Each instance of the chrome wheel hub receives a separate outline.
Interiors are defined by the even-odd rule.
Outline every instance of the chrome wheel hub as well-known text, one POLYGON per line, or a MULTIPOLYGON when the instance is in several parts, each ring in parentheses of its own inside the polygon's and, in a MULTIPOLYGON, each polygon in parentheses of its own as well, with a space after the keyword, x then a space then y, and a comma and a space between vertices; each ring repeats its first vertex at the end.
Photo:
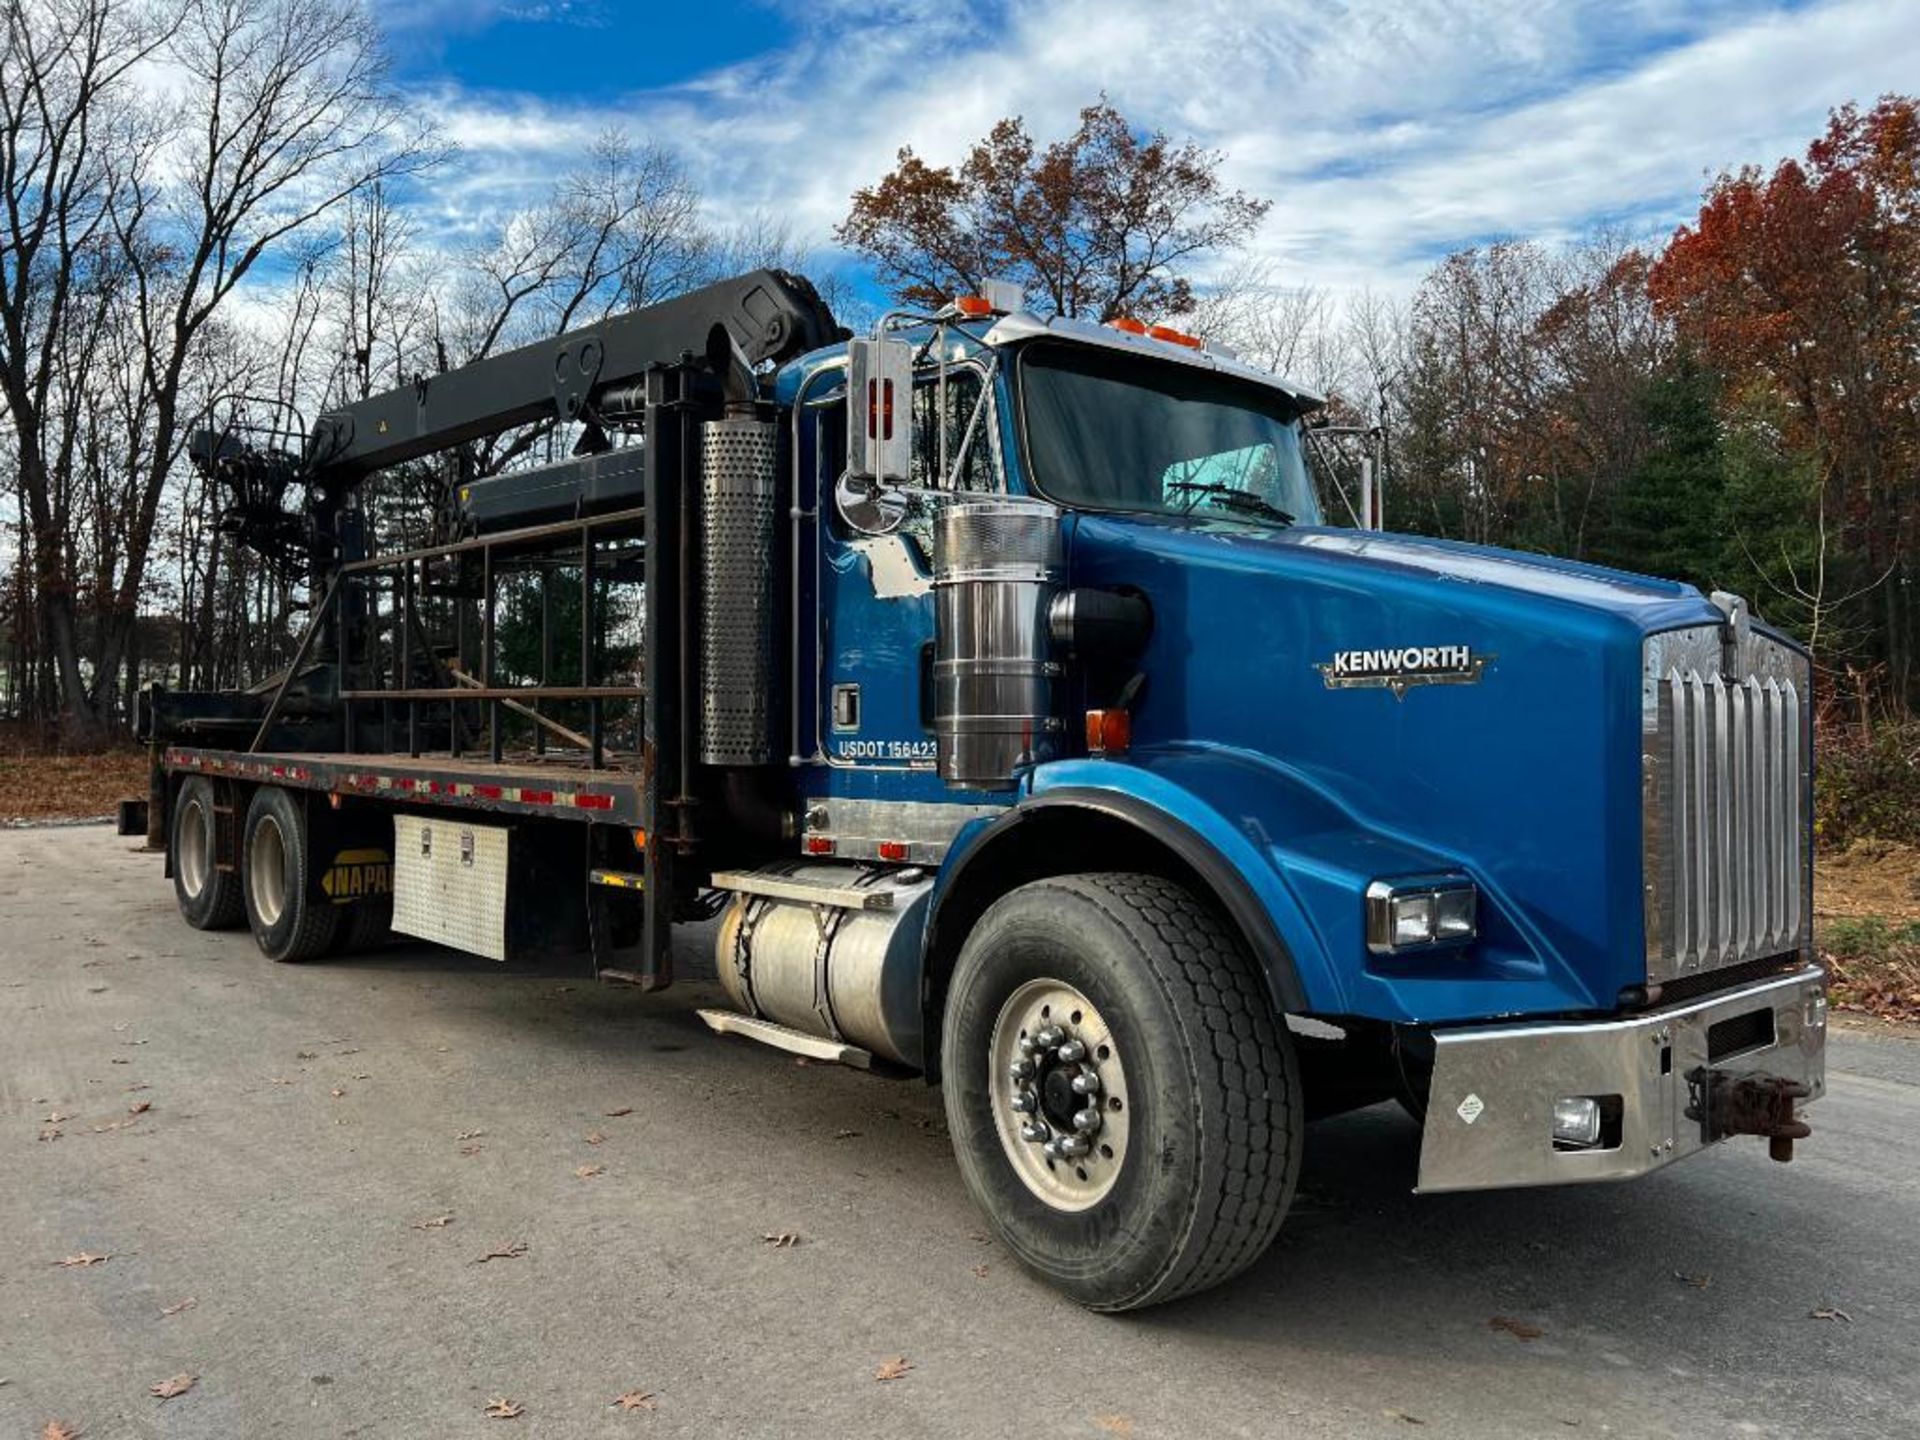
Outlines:
POLYGON ((1079 1211, 1093 1206, 1111 1190, 1124 1163, 1129 1126, 1125 1071, 1107 1024, 1082 993, 1063 982, 1037 979, 1021 986, 1009 997, 995 1023, 989 1055, 989 1087, 997 1132, 1013 1169, 1033 1193, 1056 1210, 1079 1211))
POLYGON ((207 885, 210 869, 212 818, 195 799, 187 802, 178 831, 178 851, 176 860, 184 893, 197 900, 207 885))
POLYGON ((287 892, 285 844, 278 822, 268 815, 256 826, 248 855, 248 880, 257 916, 262 926, 270 927, 278 921, 286 905, 287 892))

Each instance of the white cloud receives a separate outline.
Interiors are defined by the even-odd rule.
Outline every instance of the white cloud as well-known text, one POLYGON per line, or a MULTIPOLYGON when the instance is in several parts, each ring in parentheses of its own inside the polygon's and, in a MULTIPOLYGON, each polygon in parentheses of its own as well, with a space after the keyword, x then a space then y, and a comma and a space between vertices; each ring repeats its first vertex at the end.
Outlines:
MULTIPOLYGON (((591 110, 529 96, 469 95, 449 87, 426 99, 465 157, 430 199, 448 225, 533 192, 603 127, 617 123, 681 149, 719 214, 779 213, 804 240, 825 246, 852 190, 884 173, 900 144, 947 163, 1002 114, 1021 113, 1038 135, 1059 134, 1102 89, 1135 121, 1220 148, 1231 181, 1276 202, 1256 247, 1298 282, 1404 287, 1443 249, 1498 234, 1567 237, 1604 218, 1665 229, 1688 215, 1707 173, 1746 161, 1766 163, 1804 148, 1834 104, 1912 85, 1912 58, 1920 52, 1920 8, 1877 0, 1841 0, 1780 10, 1741 0, 1621 0, 1542 5, 1538 0, 1192 0, 1178 11, 1159 0, 1010 0, 998 11, 925 1, 795 3, 789 47, 591 110)), ((473 16, 489 7, 446 0, 411 0, 418 7, 473 16)))

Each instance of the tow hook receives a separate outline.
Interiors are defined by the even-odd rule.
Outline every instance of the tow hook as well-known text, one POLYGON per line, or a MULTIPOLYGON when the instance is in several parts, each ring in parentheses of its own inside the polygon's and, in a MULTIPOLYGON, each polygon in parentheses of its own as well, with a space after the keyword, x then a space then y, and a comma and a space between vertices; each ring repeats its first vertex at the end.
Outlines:
POLYGON ((1791 1162, 1795 1140, 1811 1136, 1810 1126, 1795 1114, 1795 1102, 1809 1098, 1812 1092, 1806 1083, 1781 1077, 1761 1075, 1740 1076, 1696 1070, 1688 1076, 1690 1096, 1686 1117, 1705 1123, 1710 1141, 1734 1135, 1753 1135, 1767 1137, 1769 1158, 1780 1163, 1791 1162))

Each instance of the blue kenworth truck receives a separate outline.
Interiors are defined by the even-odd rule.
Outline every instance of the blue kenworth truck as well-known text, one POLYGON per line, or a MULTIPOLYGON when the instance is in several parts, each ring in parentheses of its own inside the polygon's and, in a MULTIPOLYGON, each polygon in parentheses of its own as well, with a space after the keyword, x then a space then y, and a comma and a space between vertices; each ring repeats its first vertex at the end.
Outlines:
POLYGON ((1396 1099, 1420 1124, 1418 1188, 1431 1192, 1630 1179, 1742 1134, 1787 1160, 1822 1089, 1826 999, 1810 945, 1812 735, 1809 656, 1735 597, 1579 563, 1323 523, 1307 457, 1320 397, 1170 328, 1033 316, 1002 284, 849 337, 803 278, 762 270, 346 405, 308 426, 239 401, 211 411, 190 452, 227 499, 219 524, 310 600, 290 663, 244 692, 144 692, 151 793, 126 816, 164 850, 183 916, 198 928, 248 925, 270 959, 302 961, 408 934, 504 961, 556 951, 587 957, 600 977, 657 990, 673 981, 673 927, 712 920, 722 1005, 700 1012, 715 1031, 940 1085, 962 1177, 1001 1241, 1031 1270, 1088 1307, 1125 1311, 1216 1285, 1261 1257, 1289 1210, 1309 1119, 1396 1099), (483 474, 472 442, 511 431, 546 435, 549 463, 483 474), (438 493, 426 527, 398 525, 392 495, 438 493))

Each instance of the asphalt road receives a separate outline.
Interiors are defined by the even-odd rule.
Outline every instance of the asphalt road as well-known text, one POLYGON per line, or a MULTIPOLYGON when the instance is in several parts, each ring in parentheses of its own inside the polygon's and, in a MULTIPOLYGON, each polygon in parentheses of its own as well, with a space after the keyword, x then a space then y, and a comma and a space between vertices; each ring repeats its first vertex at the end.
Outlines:
POLYGON ((937 1095, 919 1085, 813 1064, 703 1030, 696 987, 654 998, 415 947, 302 968, 267 964, 244 933, 202 936, 179 923, 158 862, 101 827, 0 831, 0 1437, 34 1437, 59 1418, 90 1437, 933 1436, 1913 1436, 1920 1423, 1920 1040, 1889 1032, 1835 1035, 1828 1093, 1792 1166, 1771 1165, 1758 1142, 1723 1148, 1632 1186, 1414 1198, 1415 1129, 1387 1108, 1324 1123, 1310 1134, 1302 1198, 1268 1259, 1231 1287, 1131 1318, 1089 1316, 1025 1276, 984 1239, 947 1150, 937 1095), (149 1387, 183 1373, 193 1388, 163 1401, 149 1387), (521 1407, 516 1420, 483 1415, 495 1396, 521 1407), (894 1356, 911 1364, 900 1379, 874 1378, 894 1356), (609 1403, 634 1390, 653 1397, 630 1411, 609 1403))

